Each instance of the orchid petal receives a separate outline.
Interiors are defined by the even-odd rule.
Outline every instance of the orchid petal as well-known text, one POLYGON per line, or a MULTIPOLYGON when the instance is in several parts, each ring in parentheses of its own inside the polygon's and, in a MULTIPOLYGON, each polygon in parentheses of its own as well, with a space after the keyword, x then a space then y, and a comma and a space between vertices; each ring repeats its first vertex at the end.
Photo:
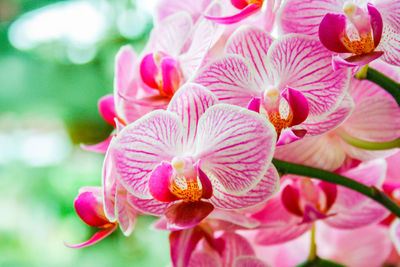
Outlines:
POLYGON ((244 19, 261 10, 261 6, 258 4, 251 4, 244 8, 238 13, 234 15, 223 17, 217 17, 209 16, 205 15, 204 17, 207 19, 217 23, 224 24, 231 24, 236 23, 244 19))
POLYGON ((281 197, 282 203, 286 209, 292 213, 301 217, 302 217, 304 213, 300 207, 300 194, 299 189, 289 184, 283 190, 281 194, 281 197))
POLYGON ((150 178, 150 174, 157 165, 163 161, 171 161, 174 156, 178 153, 182 136, 182 125, 178 117, 173 113, 167 111, 159 110, 150 113, 133 123, 124 128, 118 135, 109 148, 118 179, 129 192, 139 197, 146 198, 151 198, 148 186, 148 182, 150 178))
POLYGON ((383 266, 391 251, 392 245, 388 237, 386 228, 380 225, 373 225, 359 229, 345 230, 340 230, 320 224, 315 228, 317 229, 316 242, 318 245, 318 255, 322 258, 327 259, 349 266, 359 267, 366 266, 383 266))
POLYGON ((115 136, 111 135, 105 140, 97 144, 91 145, 81 144, 81 148, 87 151, 104 154, 107 150, 113 137, 115 136))
POLYGON ((325 116, 316 117, 312 118, 308 117, 306 121, 302 123, 301 128, 307 131, 307 136, 314 136, 323 134, 328 132, 334 129, 343 124, 351 114, 354 108, 354 102, 351 96, 347 93, 344 98, 341 102, 339 106, 331 113, 325 116))
POLYGON ((307 134, 307 130, 302 130, 304 129, 297 130, 289 128, 282 130, 276 145, 278 146, 290 144, 291 143, 300 140, 307 134))
POLYGON ((247 208, 261 203, 268 200, 272 195, 278 191, 279 187, 279 175, 275 167, 271 163, 270 166, 266 173, 257 185, 244 195, 242 196, 237 196, 229 194, 217 187, 214 187, 214 194, 211 203, 218 208, 225 209, 234 209, 247 208))
POLYGON ((240 256, 251 256, 255 255, 255 254, 254 250, 249 242, 242 236, 238 234, 231 232, 225 232, 219 239, 224 241, 224 248, 222 252, 222 258, 223 266, 232 266, 236 258, 240 256))
POLYGON ((213 195, 213 190, 211 181, 209 179, 205 173, 197 166, 196 167, 198 171, 198 177, 202 186, 202 195, 201 197, 205 199, 210 199, 213 195))
POLYGON ((309 204, 306 204, 304 210, 304 212, 303 219, 301 223, 311 223, 317 220, 323 219, 327 218, 327 215, 321 212, 313 206, 309 204))
POLYGON ((161 0, 157 6, 156 15, 156 22, 162 21, 169 16, 182 11, 189 13, 192 17, 195 22, 211 2, 212 0, 187 1, 177 0, 161 0))
POLYGON ((193 28, 193 23, 192 19, 188 13, 184 12, 179 12, 170 16, 163 20, 160 24, 155 27, 151 33, 146 51, 161 51, 165 53, 170 56, 174 57, 178 56, 181 52, 185 44, 188 40, 191 32, 193 28))
POLYGON ((80 248, 90 246, 102 240, 108 236, 116 229, 118 225, 116 224, 112 225, 114 226, 101 230, 100 230, 93 235, 88 241, 75 245, 70 245, 66 243, 64 243, 67 247, 72 248, 80 248))
POLYGON ((183 267, 188 266, 191 256, 197 244, 203 237, 203 231, 198 227, 194 227, 194 228, 171 232, 169 236, 171 259, 174 267, 183 267))
POLYGON ((365 140, 376 142, 383 142, 395 140, 400 137, 400 108, 391 95, 385 94, 382 88, 368 81, 354 81, 353 84, 354 89, 353 93, 356 102, 356 106, 352 114, 343 126, 342 129, 349 135, 365 140))
POLYGON ((382 36, 382 38, 379 45, 376 49, 377 50, 383 51, 384 53, 381 59, 386 62, 393 65, 400 66, 400 31, 397 27, 390 24, 385 20, 384 21, 384 26, 382 36))
MULTIPOLYGON (((131 87, 131 82, 133 78, 135 65, 137 59, 136 54, 132 47, 128 45, 121 47, 116 57, 115 62, 115 75, 114 82, 115 92, 121 92, 132 91, 128 89, 131 87)), ((117 98, 118 100, 118 95, 114 95, 114 100, 118 103, 117 98)), ((136 92, 129 92, 135 96, 136 92)))
POLYGON ((155 62, 153 53, 150 53, 143 57, 143 58, 140 64, 140 71, 141 77, 144 83, 149 86, 153 88, 158 88, 158 83, 157 85, 156 77, 158 74, 158 68, 155 62))
POLYGON ((343 12, 343 5, 346 0, 313 0, 311 5, 309 1, 300 0, 286 0, 282 6, 278 15, 278 22, 284 34, 285 33, 299 33, 309 35, 317 36, 318 32, 319 26, 324 16, 328 13, 339 14, 343 12))
MULTIPOLYGON (((127 198, 125 194, 117 194, 116 197, 116 202, 115 204, 118 216, 118 221, 120 228, 125 236, 129 236, 132 232, 134 228, 136 219, 136 215, 137 213, 133 208, 127 201, 127 198)), ((117 185, 117 192, 121 190, 121 187, 123 191, 124 190, 121 185, 117 185)))
POLYGON ((166 162, 163 162, 157 165, 151 174, 149 181, 149 190, 151 195, 157 200, 163 202, 169 202, 174 201, 179 199, 171 192, 170 187, 170 181, 173 173, 173 169, 170 163, 166 162))
POLYGON ((373 34, 374 44, 376 48, 379 44, 382 36, 383 26, 383 22, 382 17, 380 13, 372 4, 368 3, 367 6, 368 12, 370 16, 370 21, 373 34))
POLYGON ((270 245, 282 243, 294 239, 298 237, 307 231, 311 228, 311 224, 303 223, 305 224, 300 224, 302 218, 294 215, 288 211, 286 209, 283 205, 280 196, 268 200, 263 210, 259 212, 252 215, 253 218, 258 219, 261 223, 257 232, 255 239, 255 243, 262 245, 270 245))
POLYGON ((344 160, 346 155, 341 146, 341 142, 340 137, 333 135, 325 135, 319 136, 306 137, 290 144, 277 147, 274 157, 286 160, 294 163, 303 164, 327 170, 334 170, 340 167, 344 160))
POLYGON ((348 85, 351 73, 347 70, 340 70, 333 73, 331 69, 331 52, 322 46, 319 41, 312 37, 295 34, 290 34, 282 37, 273 43, 268 53, 268 64, 272 70, 273 80, 279 82, 278 88, 282 90, 288 87, 294 88, 305 96, 308 102, 309 108, 309 116, 315 117, 330 113, 338 106, 345 95, 348 85))
POLYGON ((253 99, 249 102, 248 107, 248 109, 257 113, 259 113, 260 109, 261 99, 259 98, 251 98, 253 99))
POLYGON ((115 204, 117 185, 115 169, 113 164, 111 156, 108 149, 103 164, 102 176, 103 199, 104 211, 105 215, 111 222, 115 222, 117 219, 115 204))
MULTIPOLYGON (((214 210, 208 217, 209 219, 213 219, 217 220, 221 223, 222 222, 226 222, 228 224, 232 224, 236 226, 238 227, 232 227, 235 228, 244 228, 249 229, 254 228, 260 225, 259 221, 253 218, 246 216, 245 215, 235 211, 227 211, 219 209, 214 209, 214 210)), ((223 227, 221 228, 226 230, 229 227, 227 227, 222 223, 223 227)))
POLYGON ((399 254, 400 252, 400 219, 397 218, 392 224, 390 228, 390 232, 391 238, 396 249, 399 254))
POLYGON ((389 0, 380 0, 375 3, 376 8, 384 19, 384 24, 387 24, 394 28, 397 32, 400 32, 400 2, 396 0, 397 1, 389 0))
POLYGON ((166 209, 165 214, 168 224, 168 228, 172 230, 178 230, 190 228, 198 224, 211 213, 214 208, 212 204, 202 201, 197 201, 195 202, 179 202, 170 206, 166 209))
POLYGON ((194 80, 194 82, 204 86, 215 94, 220 101, 231 104, 247 107, 250 100, 254 97, 259 97, 260 92, 254 78, 253 71, 242 57, 233 55, 229 55, 216 60, 204 68, 194 80))
POLYGON ((236 31, 229 39, 227 42, 225 50, 227 53, 239 55, 247 59, 250 64, 256 72, 256 79, 261 85, 263 81, 267 80, 268 72, 266 62, 267 54, 268 50, 272 43, 274 39, 263 30, 253 26, 245 26, 236 31))
POLYGON ((195 251, 190 258, 190 261, 188 267, 211 267, 209 266, 218 267, 222 267, 222 264, 220 259, 215 255, 209 252, 205 251, 195 251))
POLYGON ((363 66, 379 58, 384 55, 384 52, 378 51, 374 51, 369 53, 360 55, 355 55, 344 59, 339 56, 334 56, 332 59, 332 65, 334 70, 336 71, 342 68, 351 67, 363 66))
POLYGON ((343 44, 342 40, 346 33, 346 16, 341 14, 335 14, 327 13, 323 18, 320 24, 319 29, 319 38, 322 44, 328 49, 334 52, 341 53, 350 53, 349 49, 343 44))
POLYGON ((127 200, 132 207, 134 207, 138 212, 154 216, 162 216, 166 210, 171 204, 171 202, 162 202, 155 199, 145 199, 139 198, 133 195, 128 193, 127 200))
POLYGON ((326 198, 325 205, 325 210, 329 210, 331 208, 335 201, 337 196, 337 186, 334 184, 328 182, 322 181, 317 186, 323 191, 326 198))
POLYGON ((117 117, 116 111, 115 110, 115 106, 114 99, 113 95, 109 94, 109 95, 104 96, 98 100, 98 107, 100 114, 107 123, 113 126, 115 126, 114 118, 117 117))
POLYGON ((166 57, 161 60, 162 88, 164 92, 168 95, 172 95, 179 87, 180 81, 180 75, 178 69, 178 63, 175 59, 168 57, 166 57))
POLYGON ((101 227, 105 225, 110 223, 104 215, 102 202, 101 195, 101 188, 90 188, 90 190, 80 192, 74 202, 74 206, 77 214, 87 225, 94 227, 101 227))
POLYGON ((188 151, 193 147, 195 139, 197 135, 198 121, 207 109, 218 102, 217 98, 207 89, 200 85, 189 83, 182 86, 172 98, 168 107, 168 110, 177 114, 180 118, 183 124, 183 139, 185 148, 184 150, 188 151))
POLYGON ((268 265, 259 259, 254 256, 240 256, 235 259, 233 263, 233 267, 268 267, 268 265))
POLYGON ((223 187, 225 191, 230 194, 242 194, 248 191, 260 181, 265 173, 273 155, 276 139, 276 133, 272 125, 266 121, 264 117, 251 111, 235 106, 224 104, 218 104, 209 108, 199 120, 197 141, 198 156, 202 161, 202 169, 212 181, 217 180, 223 187))
POLYGON ((307 99, 306 99, 302 93, 296 90, 290 88, 286 88, 282 93, 283 98, 287 101, 293 114, 293 118, 290 126, 298 125, 307 119, 309 112, 309 107, 307 99))

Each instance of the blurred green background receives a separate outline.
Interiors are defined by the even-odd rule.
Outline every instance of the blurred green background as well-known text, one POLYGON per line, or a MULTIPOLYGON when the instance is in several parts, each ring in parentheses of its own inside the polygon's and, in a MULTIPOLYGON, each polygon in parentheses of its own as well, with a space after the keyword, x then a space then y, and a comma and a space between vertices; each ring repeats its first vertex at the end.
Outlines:
POLYGON ((124 237, 119 230, 101 242, 91 247, 80 249, 71 249, 64 246, 63 241, 74 244, 87 240, 94 230, 80 221, 73 208, 73 202, 81 186, 101 186, 101 171, 103 155, 86 152, 79 147, 80 143, 95 143, 104 139, 112 129, 101 118, 97 110, 97 99, 113 90, 113 79, 114 57, 121 45, 130 44, 139 52, 144 46, 152 26, 152 15, 156 1, 98 0, 89 1, 13 0, 0 0, 0 266, 168 266, 169 260, 168 233, 150 230, 149 226, 155 218, 139 216, 134 233, 129 237, 124 237))

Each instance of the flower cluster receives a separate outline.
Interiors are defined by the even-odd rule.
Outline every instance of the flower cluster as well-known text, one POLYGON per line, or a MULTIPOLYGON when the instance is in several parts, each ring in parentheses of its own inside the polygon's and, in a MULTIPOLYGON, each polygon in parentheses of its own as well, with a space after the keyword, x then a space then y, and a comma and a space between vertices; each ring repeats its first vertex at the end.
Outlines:
POLYGON ((360 0, 349 2, 342 0, 264 0, 164 0, 159 3, 155 24, 146 47, 139 55, 129 46, 122 47, 115 59, 114 94, 99 99, 99 110, 104 120, 115 128, 111 136, 102 143, 83 147, 88 150, 105 153, 102 187, 83 187, 75 201, 75 209, 83 222, 100 229, 89 241, 70 247, 81 247, 93 244, 108 236, 119 226, 126 236, 132 232, 137 214, 157 215, 156 229, 170 231, 171 261, 174 266, 292 266, 307 260, 326 259, 353 266, 378 266, 384 263, 397 264, 400 260, 400 221, 379 203, 358 192, 342 186, 347 184, 319 180, 276 168, 273 159, 319 168, 382 193, 392 203, 400 203, 400 152, 395 148, 400 147, 400 107, 392 95, 373 82, 354 78, 354 74, 371 66, 395 80, 400 78, 400 15, 400 1, 377 0, 372 3, 360 0), (310 231, 312 244, 310 253, 306 248, 310 231))

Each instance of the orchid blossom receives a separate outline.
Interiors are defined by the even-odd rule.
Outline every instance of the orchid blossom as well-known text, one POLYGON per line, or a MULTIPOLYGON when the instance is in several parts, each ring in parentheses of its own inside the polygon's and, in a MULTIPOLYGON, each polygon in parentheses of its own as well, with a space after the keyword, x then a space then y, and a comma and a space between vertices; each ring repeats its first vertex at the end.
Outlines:
MULTIPOLYGON (((333 227, 344 229, 352 229, 366 226, 380 221, 388 215, 387 211, 377 203, 354 191, 325 182, 316 182, 304 177, 286 176, 282 182, 281 190, 279 194, 266 202, 263 210, 253 214, 252 217, 258 219, 261 223, 256 238, 256 242, 260 244, 267 245, 281 243, 294 239, 310 229, 315 221, 320 220, 333 227)), ((357 167, 341 173, 341 174, 368 185, 372 185, 377 187, 381 187, 384 181, 386 172, 386 163, 382 160, 378 160, 363 164, 357 167)))
POLYGON ((255 205, 264 201, 276 192, 279 179, 276 171, 270 163, 274 149, 276 136, 271 125, 259 115, 245 109, 224 104, 218 104, 215 96, 201 86, 189 84, 179 90, 169 104, 167 111, 153 111, 122 130, 110 146, 109 153, 116 177, 123 187, 133 196, 131 203, 139 210, 145 213, 166 216, 171 229, 180 229, 192 227, 202 220, 216 207, 226 209, 236 209, 255 205))
POLYGON ((337 56, 333 57, 333 64, 334 68, 339 68, 343 66, 355 66, 364 65, 380 57, 380 58, 388 63, 395 65, 400 65, 400 30, 398 25, 400 20, 400 1, 377 0, 373 1, 362 0, 350 2, 343 0, 314 0, 310 1, 294 0, 287 0, 280 11, 279 20, 281 28, 284 33, 299 33, 317 36, 318 34, 321 41, 327 48, 336 53, 344 53, 351 56, 344 58, 337 56))
MULTIPOLYGON (((340 126, 320 136, 307 137, 292 144, 278 147, 275 156, 277 158, 321 168, 328 170, 335 170, 347 162, 356 161, 364 161, 391 155, 395 152, 393 149, 377 150, 371 150, 363 149, 361 145, 365 141, 371 144, 371 148, 380 144, 388 144, 395 143, 390 147, 395 148, 400 136, 400 108, 391 95, 378 86, 368 81, 359 81, 352 78, 349 89, 350 95, 343 100, 337 111, 328 116, 331 121, 336 122, 340 126)), ((398 79, 398 68, 382 63, 378 64, 374 63, 376 67, 393 78, 398 79)), ((325 128, 324 124, 320 124, 316 127, 325 128)))
MULTIPOLYGON (((310 37, 302 35, 288 35, 274 41, 267 33, 260 29, 253 27, 241 27, 228 41, 226 47, 226 55, 216 60, 201 70, 194 81, 204 86, 216 94, 220 101, 245 107, 265 115, 274 126, 279 138, 278 145, 292 142, 301 138, 306 134, 315 135, 322 133, 328 129, 319 129, 317 125, 326 122, 327 114, 332 113, 342 100, 347 90, 349 78, 349 72, 342 70, 332 72, 330 66, 330 52, 320 45, 318 41, 310 37)), ((333 128, 335 124, 331 123, 333 128)))

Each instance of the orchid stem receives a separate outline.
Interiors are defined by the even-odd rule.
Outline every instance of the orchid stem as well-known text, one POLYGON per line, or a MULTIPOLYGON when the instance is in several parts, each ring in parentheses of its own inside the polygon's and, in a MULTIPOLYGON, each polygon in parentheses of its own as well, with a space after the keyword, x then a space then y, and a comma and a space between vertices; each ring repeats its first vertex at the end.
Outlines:
POLYGON ((367 186, 363 184, 344 176, 331 172, 316 168, 280 160, 276 159, 273 159, 272 162, 277 169, 281 174, 291 174, 309 177, 340 185, 358 192, 374 200, 379 203, 390 211, 396 216, 400 218, 400 207, 393 201, 384 193, 374 186, 367 186))
POLYGON ((394 140, 386 142, 373 142, 356 138, 340 130, 339 134, 342 139, 347 143, 355 147, 367 150, 384 150, 396 148, 400 148, 400 138, 398 138, 394 140))
POLYGON ((377 70, 367 66, 365 71, 364 67, 360 72, 355 75, 355 79, 356 78, 360 80, 368 80, 380 86, 381 87, 393 96, 399 106, 400 106, 400 84, 390 78, 377 70))
POLYGON ((315 238, 316 232, 316 228, 315 223, 314 223, 311 229, 311 233, 310 248, 310 252, 308 258, 309 261, 314 261, 317 257, 317 248, 315 238))

